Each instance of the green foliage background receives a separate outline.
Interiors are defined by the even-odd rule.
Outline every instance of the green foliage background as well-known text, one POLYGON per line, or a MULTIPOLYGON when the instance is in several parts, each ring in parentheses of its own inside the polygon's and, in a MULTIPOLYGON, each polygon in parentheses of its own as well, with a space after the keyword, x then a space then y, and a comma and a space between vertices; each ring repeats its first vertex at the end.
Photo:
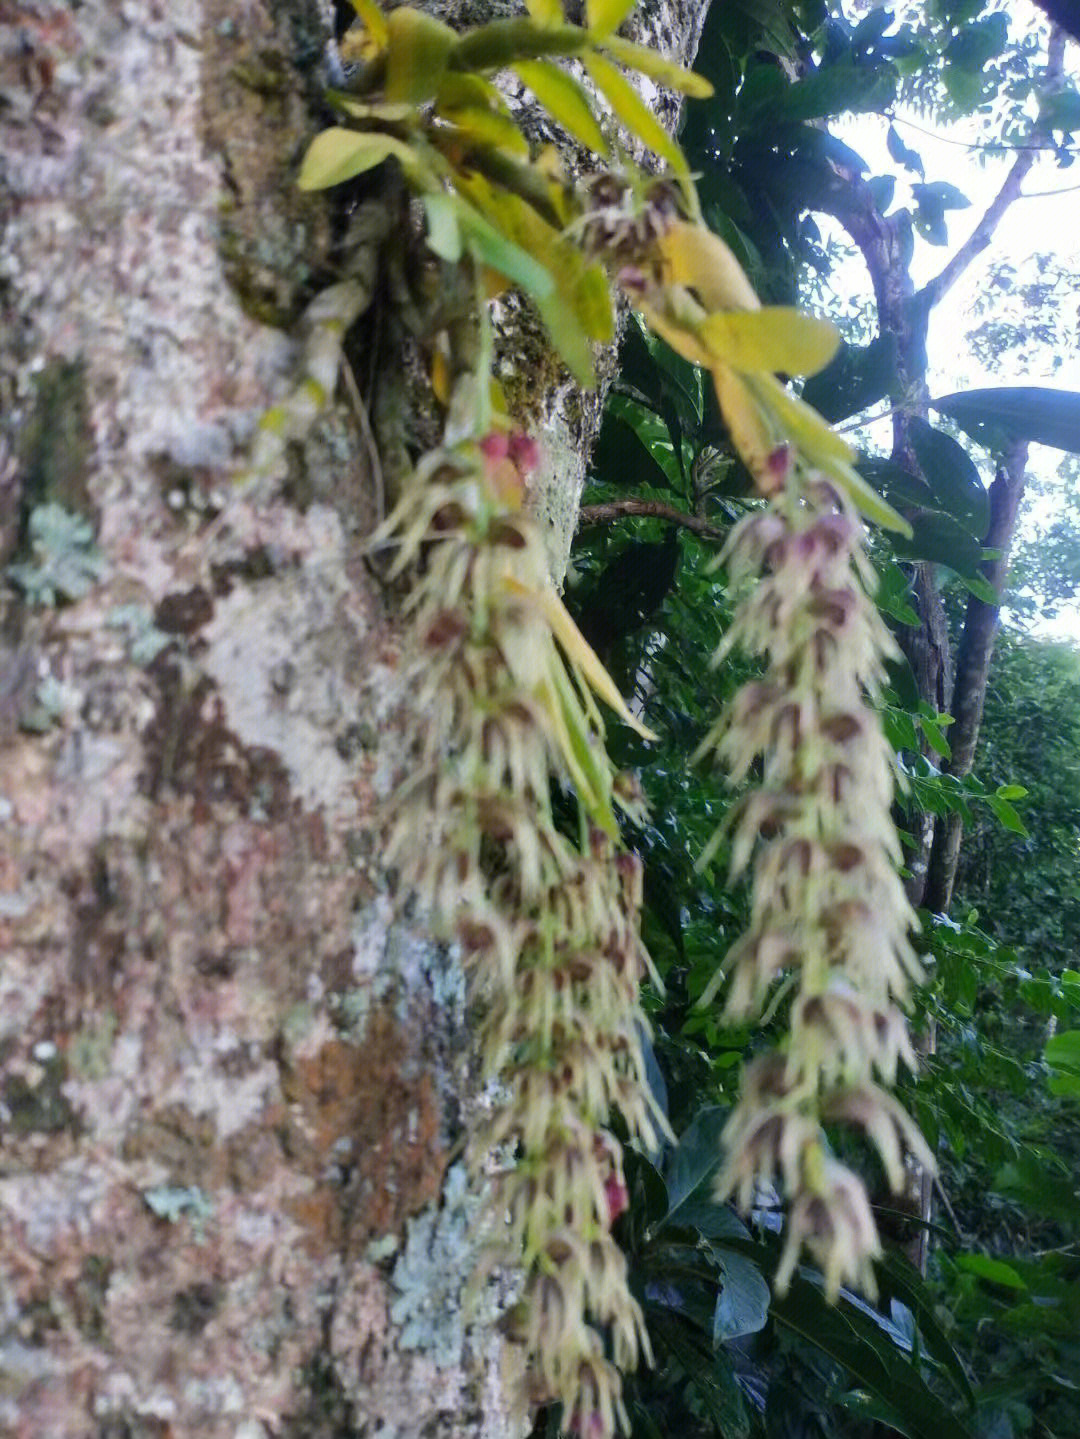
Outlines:
MULTIPOLYGON (((975 774, 957 780, 935 766, 948 752, 948 720, 919 699, 909 670, 898 665, 884 722, 912 780, 900 821, 914 829, 920 811, 963 814, 967 832, 952 917, 923 915, 930 981, 919 997, 916 1027, 936 1027, 938 1050, 905 1097, 941 1156, 942 1177, 925 1280, 907 1261, 918 1220, 878 1211, 891 1245, 876 1310, 849 1296, 830 1312, 809 1268, 782 1302, 769 1296, 779 1214, 765 1199, 747 1227, 709 1195, 718 1134, 737 1089, 740 1062, 769 1035, 725 1028, 694 1004, 746 921, 746 895, 727 886, 723 851, 701 872, 695 862, 733 799, 718 776, 689 762, 718 705, 747 675, 738 656, 712 671, 709 661, 731 618, 732 598, 715 563, 720 537, 751 500, 749 478, 732 455, 709 387, 694 368, 631 324, 585 501, 604 517, 580 530, 568 600, 585 632, 660 740, 649 746, 625 730, 611 736, 615 760, 640 768, 652 818, 632 840, 646 859, 646 937, 667 991, 652 998, 656 1069, 679 1146, 632 1162, 631 1205, 621 1227, 659 1362, 630 1382, 635 1435, 748 1436, 1072 1436, 1080 1433, 1080 1047, 1073 1042, 1080 1019, 1080 654, 1009 630, 999 635, 975 774), (626 500, 644 500, 694 517, 694 528, 629 512, 626 500)), ((706 221, 733 247, 766 302, 792 303, 806 275, 827 273, 832 254, 809 214, 840 171, 865 175, 865 163, 827 129, 831 116, 910 103, 944 117, 985 105, 992 142, 1013 144, 1024 131, 1023 107, 1037 92, 1036 33, 1012 34, 1001 6, 939 0, 901 18, 881 7, 859 17, 813 0, 737 0, 712 6, 697 67, 717 87, 714 100, 690 106, 681 139, 698 180, 706 221)), ((912 542, 879 542, 880 607, 896 626, 915 622, 909 589, 913 561, 936 564, 954 618, 968 593, 992 600, 981 567, 987 513, 979 447, 922 422, 913 439, 930 488, 880 458, 861 467, 891 501, 917 514, 912 542)), ((829 419, 841 420, 898 393, 892 338, 862 336, 805 393, 829 419)), ((919 177, 907 237, 944 245, 963 193, 931 175, 894 125, 888 147, 896 165, 919 177)), ((986 441, 991 400, 960 396, 955 418, 986 441)), ((1075 425, 1079 403, 1041 406, 1023 399, 1031 425, 1075 425)), ((1070 145, 1071 92, 1064 92, 1056 143, 1070 145)), ((895 177, 869 177, 887 211, 895 177)), ((1032 610, 1030 591, 1016 595, 1015 614, 1032 610)), ((1068 529, 1055 543, 1066 554, 1076 542, 1068 529)), ((556 1433, 558 1417, 549 1415, 537 1432, 556 1433)))

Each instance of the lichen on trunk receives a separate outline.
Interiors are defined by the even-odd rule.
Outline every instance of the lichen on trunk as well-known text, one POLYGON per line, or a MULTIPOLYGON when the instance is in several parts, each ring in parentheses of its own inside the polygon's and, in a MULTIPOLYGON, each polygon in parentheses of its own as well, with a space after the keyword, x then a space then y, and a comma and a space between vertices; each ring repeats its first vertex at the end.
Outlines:
MULTIPOLYGON (((490 1326, 461 1324, 452 1309, 471 1269, 464 1196, 448 1160, 472 1086, 459 973, 447 955, 393 922, 379 850, 381 808, 404 759, 396 604, 356 553, 384 506, 365 417, 344 388, 328 397, 308 435, 285 444, 282 479, 237 489, 260 417, 290 393, 304 360, 303 316, 321 288, 354 276, 350 214, 293 186, 299 156, 319 125, 331 16, 317 0, 16 1, 17 40, 0 40, 0 445, 1 553, 27 583, 5 583, 0 651, 0 967, 4 1170, 0 1183, 0 1428, 17 1436, 198 1435, 203 1439, 356 1433, 508 1436, 519 1431, 501 1375, 502 1341, 490 1326), (435 1273, 451 1316, 437 1333, 421 1302, 435 1273)), ((541 360, 541 431, 557 408, 564 418, 547 448, 554 570, 566 551, 599 404, 549 380, 541 360)), ((372 351, 374 311, 349 344, 363 386, 363 359, 391 369, 401 351, 372 351)), ((685 56, 697 35, 676 13, 668 28, 685 56)))

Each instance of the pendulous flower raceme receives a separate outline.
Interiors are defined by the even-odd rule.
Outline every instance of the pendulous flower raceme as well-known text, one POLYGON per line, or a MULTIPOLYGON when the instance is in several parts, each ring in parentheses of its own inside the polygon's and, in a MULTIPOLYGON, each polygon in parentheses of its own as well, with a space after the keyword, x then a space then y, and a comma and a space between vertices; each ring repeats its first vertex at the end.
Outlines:
POLYGON ((605 1439, 626 1423, 619 1375, 649 1351, 641 1310, 628 1289, 626 1262, 610 1230, 627 1201, 620 1146, 606 1127, 616 1107, 632 1136, 652 1148, 666 1127, 646 1082, 642 1042, 647 1030, 637 992, 650 963, 637 931, 643 881, 640 860, 618 848, 612 804, 634 813, 640 804, 632 785, 611 772, 602 747, 600 719, 583 677, 595 663, 550 588, 541 534, 522 504, 536 446, 523 436, 497 434, 425 457, 387 529, 399 542, 398 569, 419 560, 412 599, 415 770, 398 792, 387 858, 429 910, 437 930, 459 944, 471 982, 486 1073, 498 1081, 495 1110, 472 1136, 473 1162, 490 1177, 494 1259, 523 1269, 523 1291, 510 1327, 529 1355, 529 1392, 533 1401, 561 1400, 566 1429, 605 1439), (579 842, 560 832, 552 814, 551 777, 575 788, 583 807, 579 842))
POLYGON ((896 764, 872 706, 895 646, 870 596, 875 582, 859 520, 833 487, 814 472, 803 475, 786 447, 775 455, 777 483, 770 502, 737 524, 723 553, 733 586, 745 590, 722 652, 737 646, 764 659, 764 674, 741 688, 702 748, 716 751, 735 781, 761 777, 736 806, 729 830, 733 876, 753 865, 750 930, 734 945, 703 1003, 728 981, 724 1016, 734 1022, 758 1016, 783 976, 794 989, 786 1050, 758 1057, 747 1066, 741 1095, 725 1130, 726 1159, 718 1184, 748 1210, 760 1186, 780 1177, 790 1197, 787 1241, 775 1281, 781 1292, 789 1284, 803 1244, 822 1268, 830 1298, 847 1282, 873 1293, 872 1261, 881 1249, 864 1183, 830 1153, 824 1126, 832 1122, 856 1126, 873 1142, 893 1190, 904 1187, 906 1153, 932 1171, 934 1158, 914 1123, 882 1085, 892 1085, 900 1062, 914 1070, 915 1059, 901 1008, 921 970, 908 935, 916 920, 898 875, 899 844, 890 815, 896 764))
MULTIPOLYGON (((869 707, 889 641, 866 595, 867 569, 851 504, 880 525, 906 526, 855 470, 851 449, 776 376, 813 374, 832 359, 839 337, 828 323, 785 307, 763 306, 725 241, 705 227, 686 158, 618 71, 617 61, 692 96, 711 93, 706 82, 617 34, 634 0, 586 5, 584 27, 564 23, 552 0, 526 0, 529 17, 497 18, 463 34, 410 5, 352 0, 359 19, 341 44, 357 63, 334 102, 335 123, 312 140, 298 178, 304 190, 340 185, 392 159, 425 214, 429 249, 478 298, 472 321, 433 336, 432 390, 446 405, 445 443, 423 456, 383 534, 398 547, 398 572, 412 568, 414 773, 398 792, 388 858, 469 964, 488 1073, 498 1078, 502 1100, 474 1147, 478 1165, 493 1151, 505 1161, 492 1183, 503 1254, 525 1268, 519 1329, 531 1359, 535 1397, 561 1399, 566 1429, 604 1439, 623 1422, 619 1375, 648 1345, 610 1226, 627 1201, 619 1148, 606 1127, 618 1107, 632 1138, 651 1146, 664 1126, 645 1083, 638 984, 649 963, 638 936, 641 866, 618 848, 617 808, 635 809, 606 758, 595 696, 635 723, 550 586, 539 532, 523 506, 535 449, 528 437, 491 430, 507 408, 491 378, 492 340, 485 297, 513 284, 530 297, 559 356, 579 385, 596 383, 593 346, 614 340, 616 288, 654 334, 711 375, 732 443, 773 505, 738 528, 727 551, 736 579, 765 576, 740 613, 733 636, 768 659, 765 679, 745 689, 714 744, 739 777, 764 762, 764 784, 742 805, 732 841, 736 872, 757 856, 752 929, 731 956, 730 1015, 757 1013, 782 974, 799 978, 788 1052, 753 1064, 730 1127, 725 1185, 749 1204, 759 1181, 783 1172, 793 1196, 784 1283, 803 1239, 825 1268, 830 1292, 845 1278, 867 1280, 877 1239, 862 1184, 827 1153, 823 1124, 855 1122, 874 1140, 893 1183, 902 1178, 904 1149, 926 1156, 912 1124, 881 1088, 912 1055, 899 1007, 916 972, 890 822, 891 761, 869 707), (665 175, 627 164, 574 185, 550 148, 531 145, 495 78, 509 68, 554 120, 608 165, 613 149, 603 108, 666 163, 665 175), (582 828, 576 844, 554 823, 552 779, 577 796, 582 828), (560 55, 580 62, 602 105, 552 63, 560 55), (788 439, 814 472, 804 481, 791 470, 788 439)), ((340 338, 365 297, 342 285, 321 330, 320 394, 332 388, 340 338)), ((307 423, 312 396, 300 392, 269 428, 307 423)))

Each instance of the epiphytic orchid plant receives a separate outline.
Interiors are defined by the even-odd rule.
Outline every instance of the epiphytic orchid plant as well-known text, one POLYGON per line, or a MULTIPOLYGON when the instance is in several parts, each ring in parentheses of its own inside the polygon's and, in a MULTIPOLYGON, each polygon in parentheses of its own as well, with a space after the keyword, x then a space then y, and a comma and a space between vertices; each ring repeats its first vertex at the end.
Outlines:
POLYGON ((788 1242, 777 1283, 786 1283, 804 1243, 824 1269, 830 1295, 845 1281, 871 1288, 878 1238, 862 1181, 829 1153, 825 1124, 854 1123, 873 1139, 894 1185, 903 1183, 905 1150, 929 1166, 930 1152, 885 1087, 913 1057, 900 1007, 917 972, 890 818, 894 763, 871 706, 891 642, 875 611, 859 513, 902 530, 905 523, 860 479, 847 446, 774 376, 814 372, 830 360, 838 340, 829 325, 789 309, 764 308, 726 245, 704 227, 686 160, 618 67, 623 64, 694 96, 709 94, 706 83, 617 34, 633 0, 588 0, 585 26, 565 24, 560 0, 529 0, 529 18, 495 21, 463 35, 404 5, 384 15, 371 0, 353 0, 359 17, 343 48, 353 67, 347 87, 330 95, 340 122, 315 138, 301 167, 301 186, 326 188, 394 159, 425 209, 427 247, 476 294, 471 328, 431 337, 432 387, 445 409, 444 441, 419 459, 381 535, 397 545, 396 571, 416 573, 410 602, 414 768, 396 796, 388 856, 471 969, 486 1071, 498 1081, 496 1109, 472 1137, 478 1164, 493 1152, 504 1157, 491 1181, 493 1228, 525 1278, 512 1328, 528 1350, 530 1398, 562 1401, 565 1428, 604 1439, 626 1423, 619 1374, 648 1352, 648 1338, 611 1225, 627 1202, 620 1149, 608 1121, 618 1109, 632 1141, 652 1149, 667 1129, 646 1081, 639 985, 651 968, 638 933, 641 863, 619 847, 617 814, 640 808, 636 787, 607 761, 597 698, 640 729, 551 587, 541 532, 527 505, 537 442, 516 429, 492 372, 489 297, 514 285, 534 303, 564 364, 582 385, 594 382, 591 344, 611 341, 618 296, 679 353, 710 371, 730 434, 766 502, 735 528, 724 555, 744 596, 729 640, 765 658, 765 676, 744 687, 707 741, 741 781, 761 762, 761 780, 741 801, 732 833, 733 871, 753 867, 753 923, 717 977, 731 1018, 757 1014, 777 983, 795 985, 790 1036, 783 1051, 752 1063, 726 1133, 722 1189, 750 1207, 759 1183, 782 1176, 791 1200, 788 1242), (575 183, 550 149, 534 153, 495 77, 504 73, 529 90, 554 121, 597 155, 598 172, 575 183), (580 832, 568 837, 552 813, 552 779, 577 794, 580 832), (616 143, 620 126, 668 168, 651 175, 616 143), (580 61, 595 98, 558 60, 580 61))

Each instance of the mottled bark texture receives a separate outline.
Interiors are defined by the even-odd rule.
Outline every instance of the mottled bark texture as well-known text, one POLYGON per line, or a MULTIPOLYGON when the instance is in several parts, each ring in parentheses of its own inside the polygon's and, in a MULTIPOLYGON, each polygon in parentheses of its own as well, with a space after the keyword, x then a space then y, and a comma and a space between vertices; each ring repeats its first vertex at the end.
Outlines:
MULTIPOLYGON (((297 362, 297 321, 313 294, 346 266, 350 219, 334 196, 301 196, 291 184, 299 155, 319 124, 317 100, 332 14, 307 0, 0 0, 0 562, 22 565, 20 587, 6 571, 0 639, 0 1431, 25 1439, 258 1439, 262 1436, 520 1434, 505 1397, 503 1346, 484 1309, 467 1325, 460 1301, 473 1259, 475 1198, 451 1157, 472 1092, 462 975, 451 957, 394 924, 379 855, 380 806, 402 769, 395 607, 355 553, 381 503, 360 408, 345 396, 291 452, 284 484, 234 487, 259 415, 287 390, 297 362)), ((548 370, 520 377, 542 431, 557 400, 545 507, 562 528, 552 553, 565 553, 597 411, 548 370)), ((697 43, 697 3, 651 5, 643 33, 680 59, 697 43)), ((505 378, 517 376, 514 343, 503 342, 505 378)), ((425 416, 404 414, 404 436, 423 432, 425 416)))

